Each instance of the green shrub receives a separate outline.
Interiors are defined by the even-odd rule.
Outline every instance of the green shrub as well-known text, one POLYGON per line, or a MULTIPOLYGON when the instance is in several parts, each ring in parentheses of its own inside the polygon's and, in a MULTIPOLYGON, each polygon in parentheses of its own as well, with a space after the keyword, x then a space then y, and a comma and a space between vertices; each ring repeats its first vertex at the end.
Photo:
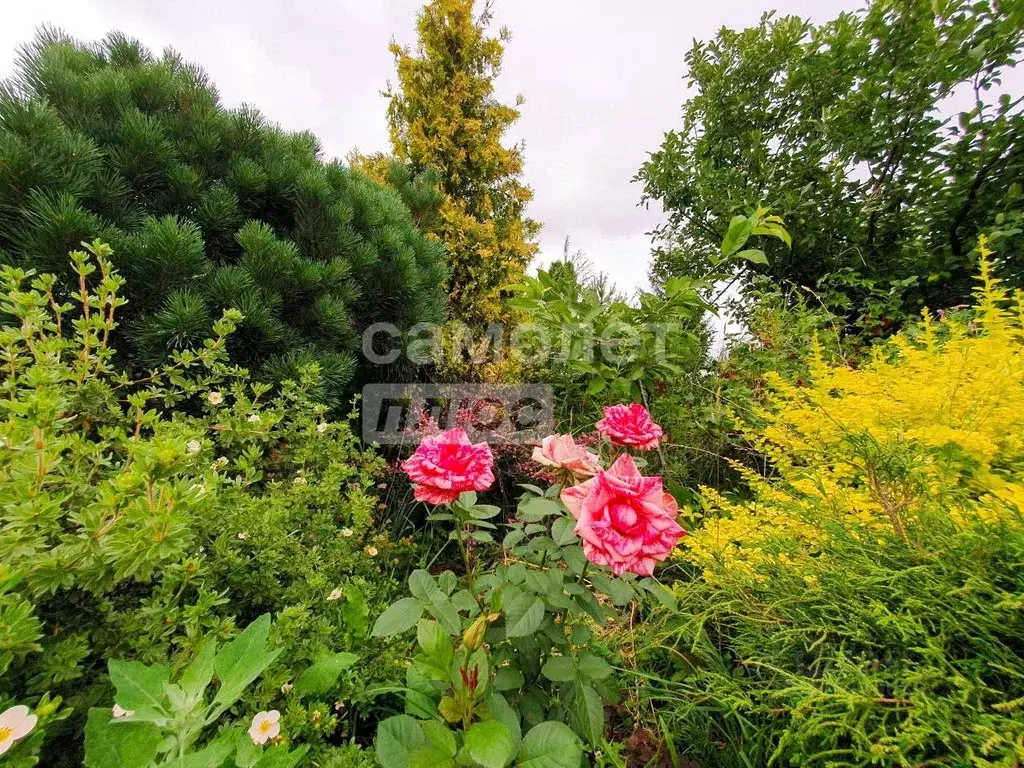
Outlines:
POLYGON ((750 571, 726 568, 713 583, 699 578, 677 585, 677 596, 687 612, 671 615, 661 627, 645 627, 647 650, 638 655, 637 665, 656 680, 647 691, 682 754, 699 764, 728 766, 779 765, 887 766, 934 765, 1015 766, 1024 758, 1024 618, 1024 519, 998 524, 980 524, 954 534, 944 531, 927 536, 924 551, 909 546, 891 530, 865 537, 840 527, 831 532, 828 557, 814 558, 796 570, 785 560, 784 547, 750 571))
POLYGON ((60 301, 53 276, 36 277, 10 267, 2 268, 4 326, 0 332, 0 361, 7 373, 0 387, 0 443, 0 701, 33 702, 46 692, 62 695, 75 714, 50 732, 43 754, 49 765, 80 758, 83 713, 91 706, 109 706, 110 695, 103 671, 106 658, 125 658, 179 669, 209 636, 226 641, 243 625, 270 611, 277 616, 271 641, 281 654, 239 706, 244 713, 279 702, 292 737, 315 745, 336 740, 357 721, 334 704, 367 687, 370 680, 392 676, 398 659, 377 649, 321 697, 300 702, 287 690, 299 671, 326 653, 359 648, 368 642, 368 617, 392 600, 398 584, 381 565, 397 546, 371 535, 379 457, 361 450, 348 425, 325 419, 326 408, 309 397, 318 371, 309 369, 298 382, 287 381, 269 398, 269 385, 251 384, 244 370, 227 365, 225 348, 240 315, 227 311, 199 352, 176 352, 168 363, 136 381, 119 371, 106 338, 116 331, 122 280, 111 268, 109 248, 98 242, 72 256, 83 290, 72 302, 60 301))
POLYGON ((737 499, 703 487, 695 526, 680 549, 695 571, 675 588, 685 613, 669 615, 661 632, 645 632, 638 662, 645 671, 656 670, 649 695, 687 755, 703 764, 891 766, 932 765, 1018 766, 1024 758, 1024 509, 1024 435, 1019 418, 1024 400, 1024 292, 1009 296, 992 273, 992 254, 982 237, 980 279, 971 313, 935 318, 925 314, 918 329, 898 334, 858 366, 830 364, 816 343, 801 382, 770 374, 759 420, 744 431, 768 464, 761 474, 744 469, 749 492, 737 499))
MULTIPOLYGON (((125 325, 115 339, 136 363, 158 364, 169 351, 200 348, 214 317, 232 307, 245 315, 227 346, 232 360, 259 375, 277 379, 295 378, 303 364, 319 364, 321 396, 340 404, 357 370, 355 355, 361 330, 378 319, 401 327, 443 316, 445 271, 442 246, 419 232, 399 194, 336 162, 323 162, 318 140, 309 133, 286 133, 249 107, 226 110, 203 72, 171 51, 155 58, 137 42, 115 34, 96 45, 80 44, 48 30, 22 52, 17 75, 0 92, 0 249, 20 267, 65 273, 62 254, 97 235, 113 245, 115 264, 127 279, 125 325)), ((59 291, 75 288, 60 282, 59 291)))

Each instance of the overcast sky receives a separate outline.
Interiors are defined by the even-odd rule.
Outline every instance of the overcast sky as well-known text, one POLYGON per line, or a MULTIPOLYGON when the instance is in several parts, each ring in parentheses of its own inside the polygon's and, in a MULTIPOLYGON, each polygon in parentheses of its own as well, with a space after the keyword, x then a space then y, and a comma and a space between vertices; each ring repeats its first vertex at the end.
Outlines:
MULTIPOLYGON (((680 108, 686 96, 684 57, 694 38, 710 38, 722 25, 737 28, 756 25, 762 11, 772 8, 822 21, 863 5, 861 0, 495 0, 495 27, 505 24, 513 31, 497 91, 508 102, 520 92, 527 100, 507 140, 526 142, 525 177, 536 193, 528 214, 542 223, 540 264, 559 257, 566 234, 626 291, 646 285, 650 230, 660 222, 660 211, 638 208, 641 189, 630 181, 649 152, 657 148, 664 133, 680 123, 680 108)), ((18 46, 31 39, 39 25, 54 25, 84 40, 96 40, 115 28, 137 38, 155 52, 169 45, 206 69, 228 107, 250 103, 287 129, 309 129, 319 136, 328 156, 344 157, 352 148, 367 152, 388 149, 384 100, 379 94, 393 74, 393 61, 386 47, 392 38, 403 44, 415 44, 415 19, 420 0, 4 0, 4 23, 0 28, 0 78, 10 75, 18 46)))

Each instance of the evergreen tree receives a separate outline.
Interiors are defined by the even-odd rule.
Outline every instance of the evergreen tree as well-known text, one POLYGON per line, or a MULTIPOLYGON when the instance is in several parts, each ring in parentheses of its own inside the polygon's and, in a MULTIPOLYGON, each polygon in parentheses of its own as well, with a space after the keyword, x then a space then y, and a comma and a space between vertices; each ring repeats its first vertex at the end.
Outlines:
POLYGON ((446 244, 451 270, 448 306, 449 316, 475 327, 508 317, 503 287, 521 276, 537 250, 534 240, 540 226, 523 214, 533 192, 521 182, 523 162, 522 146, 504 147, 500 139, 519 116, 519 109, 499 103, 494 96, 494 79, 499 76, 508 29, 502 28, 497 38, 485 34, 491 17, 489 4, 474 18, 474 0, 431 0, 418 16, 418 45, 415 52, 392 42, 391 49, 397 63, 398 90, 388 89, 388 117, 393 155, 416 173, 435 173, 443 199, 433 232, 446 244))
POLYGON ((63 271, 67 251, 98 236, 113 245, 117 269, 128 279, 122 346, 139 364, 154 364, 170 350, 199 344, 222 309, 237 306, 246 316, 230 350, 234 361, 270 378, 292 376, 300 364, 319 363, 326 400, 335 401, 346 395, 356 373, 360 330, 379 319, 401 326, 442 319, 446 273, 442 244, 420 233, 400 195, 341 163, 323 161, 317 139, 309 133, 286 133, 251 108, 225 109, 203 71, 169 51, 155 58, 137 42, 114 33, 97 45, 84 45, 48 29, 22 51, 16 76, 0 90, 0 245, 5 261, 43 271, 63 271))

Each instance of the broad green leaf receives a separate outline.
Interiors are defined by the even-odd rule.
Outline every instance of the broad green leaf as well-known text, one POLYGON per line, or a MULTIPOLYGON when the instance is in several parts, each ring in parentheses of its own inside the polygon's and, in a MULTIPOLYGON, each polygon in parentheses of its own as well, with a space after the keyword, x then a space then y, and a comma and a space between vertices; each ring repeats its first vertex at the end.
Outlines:
POLYGON ((516 690, 523 686, 524 678, 521 671, 513 667, 502 667, 497 670, 493 683, 494 688, 499 691, 516 690))
POLYGON ((499 693, 492 693, 487 697, 487 703, 493 717, 505 724, 513 740, 513 753, 518 752, 521 742, 521 728, 518 714, 508 703, 504 696, 499 693))
POLYGON ((404 693, 405 704, 404 713, 415 717, 428 719, 436 716, 441 692, 425 672, 436 673, 437 678, 445 681, 445 688, 450 679, 450 669, 443 672, 431 669, 423 670, 418 662, 406 668, 406 689, 404 693))
POLYGON ((744 260, 753 263, 767 265, 768 261, 766 254, 761 249, 747 249, 736 253, 735 258, 744 260))
POLYGON ((590 578, 593 585, 596 590, 608 596, 616 606, 620 606, 624 605, 635 598, 636 594, 632 586, 620 578, 611 578, 598 574, 592 574, 590 578))
POLYGON ((449 634, 443 630, 438 622, 427 619, 421 619, 417 625, 417 641, 424 653, 430 656, 447 658, 449 664, 453 655, 453 643, 449 634))
POLYGON ((440 590, 430 573, 422 569, 416 569, 410 575, 408 579, 408 584, 410 592, 414 597, 424 602, 430 602, 432 593, 440 590))
POLYGON ((576 679, 576 672, 575 667, 571 658, 566 656, 551 656, 544 664, 541 671, 545 678, 554 682, 568 682, 576 679))
POLYGON ((652 578, 640 580, 639 585, 653 595, 662 606, 671 611, 675 611, 678 606, 676 598, 672 591, 662 585, 652 578))
POLYGON ((456 764, 454 757, 446 754, 435 746, 429 743, 428 745, 416 748, 409 753, 407 764, 408 768, 453 768, 456 764))
POLYGON ((428 612, 440 621, 445 630, 451 634, 458 633, 462 627, 458 612, 447 595, 438 585, 427 571, 417 568, 409 577, 409 586, 412 593, 417 599, 428 604, 426 608, 428 612))
POLYGON ((524 522, 531 523, 536 523, 551 515, 561 514, 562 509, 558 503, 551 499, 538 497, 529 497, 520 503, 517 510, 516 517, 524 522))
POLYGON ((454 733, 444 724, 436 720, 430 720, 421 724, 423 732, 426 738, 430 743, 444 754, 450 757, 454 757, 457 752, 457 745, 454 733))
POLYGON ((577 733, 583 736, 586 742, 592 746, 598 746, 603 739, 605 722, 604 709, 599 695, 592 687, 585 685, 577 685, 574 694, 570 707, 571 719, 577 733))
POLYGON ((472 517, 477 520, 486 520, 498 516, 500 513, 500 507, 489 505, 475 505, 471 511, 472 517))
POLYGON ((503 549, 510 549, 522 541, 525 537, 524 531, 520 529, 513 529, 507 533, 503 540, 502 545, 503 549))
POLYGON ((561 553, 562 557, 566 562, 572 573, 577 574, 581 573, 587 562, 585 555, 581 546, 568 546, 563 549, 561 553))
POLYGON ((749 217, 738 215, 732 218, 729 227, 721 245, 721 253, 725 256, 729 256, 739 250, 750 236, 754 223, 749 217))
POLYGON ((389 607, 376 621, 372 630, 372 635, 379 637, 386 637, 407 631, 416 625, 422 615, 423 609, 422 603, 415 598, 408 597, 401 599, 389 607))
POLYGON ((508 567, 506 577, 509 583, 517 585, 522 584, 525 580, 527 576, 527 569, 523 563, 515 563, 508 567))
POLYGON ((374 743, 376 754, 382 768, 409 768, 409 757, 411 752, 428 744, 426 737, 419 722, 408 715, 398 715, 387 718, 378 727, 374 743))
MULTIPOLYGON (((176 759, 166 764, 168 768, 217 768, 222 765, 227 758, 234 750, 234 745, 227 739, 222 738, 217 740, 200 750, 176 759)), ((255 765, 260 766, 265 765, 262 759, 255 765)))
POLYGON ((214 662, 217 648, 215 638, 211 635, 201 643, 192 661, 185 670, 180 681, 180 685, 187 698, 193 701, 198 701, 207 686, 211 682, 214 672, 214 662))
POLYGON ((552 538, 558 546, 565 546, 579 540, 575 532, 576 520, 571 517, 560 517, 553 522, 551 529, 552 538))
POLYGON ((573 628, 571 636, 571 642, 576 645, 583 645, 589 642, 593 634, 593 630, 588 626, 580 624, 573 628))
POLYGON ((215 702, 223 707, 233 704, 247 687, 276 659, 281 650, 269 651, 267 645, 271 622, 269 614, 264 614, 253 622, 236 638, 222 648, 215 656, 214 668, 221 685, 215 698, 215 702))
POLYGON ((303 745, 294 750, 290 750, 281 745, 271 747, 267 750, 256 764, 255 768, 293 768, 298 765, 309 749, 309 745, 303 745))
POLYGON ((600 680, 606 678, 612 673, 613 669, 606 661, 592 654, 585 653, 578 659, 578 665, 581 675, 590 680, 600 680))
POLYGON ((582 745, 579 739, 569 727, 559 722, 548 721, 537 724, 525 735, 517 759, 516 768, 578 768, 583 755, 582 745))
POLYGON ((164 685, 169 682, 170 671, 168 667, 159 665, 149 666, 136 661, 123 661, 111 659, 108 663, 109 674, 116 691, 115 701, 126 710, 148 710, 166 711, 164 685))
POLYGON ((526 691, 520 699, 518 705, 524 724, 528 726, 535 726, 544 720, 549 701, 548 697, 543 691, 536 687, 532 687, 526 691))
POLYGON ((113 722, 110 708, 94 708, 89 710, 85 733, 85 752, 84 765, 90 768, 148 768, 155 761, 158 745, 163 738, 160 729, 149 723, 113 722))
POLYGON ((458 612, 464 612, 474 617, 479 611, 479 605, 470 592, 466 588, 452 594, 451 599, 452 604, 458 612))
POLYGON ((526 593, 519 593, 507 607, 505 625, 506 637, 511 638, 531 635, 539 629, 544 617, 544 601, 540 598, 536 598, 526 593))
POLYGON ((458 584, 458 580, 454 573, 450 570, 446 570, 437 576, 437 583, 439 587, 445 595, 450 595, 454 590, 458 584))
POLYGON ((295 692, 300 696, 325 694, 335 686, 341 673, 355 664, 360 658, 352 653, 341 652, 322 656, 299 676, 294 685, 295 692))
POLYGON ((486 768, 503 768, 514 756, 515 743, 507 726, 499 720, 487 720, 473 724, 465 735, 465 745, 471 757, 486 768))

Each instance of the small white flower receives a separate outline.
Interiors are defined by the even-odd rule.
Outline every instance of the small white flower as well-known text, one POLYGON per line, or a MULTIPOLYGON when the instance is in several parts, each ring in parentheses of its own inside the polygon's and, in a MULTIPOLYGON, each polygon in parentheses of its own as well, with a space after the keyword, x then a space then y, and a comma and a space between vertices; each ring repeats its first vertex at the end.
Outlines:
POLYGON ((260 423, 261 419, 260 415, 255 413, 248 416, 247 421, 251 423, 260 423))
POLYGON ((37 716, 31 713, 29 707, 22 705, 16 705, 0 714, 0 755, 6 753, 14 743, 29 734, 35 726, 38 720, 37 716))
POLYGON ((238 539, 243 540, 247 540, 248 536, 248 532, 239 532, 237 535, 238 539))
POLYGON ((223 402, 223 394, 219 391, 211 391, 208 396, 208 401, 214 405, 218 405, 223 402))
POLYGON ((289 694, 293 689, 293 684, 289 682, 282 685, 281 690, 282 694, 289 694))
POLYGON ((195 454, 199 452, 202 448, 202 444, 199 440, 193 439, 189 440, 186 446, 189 454, 195 454))
POLYGON ((352 537, 353 533, 352 529, 346 527, 341 529, 340 533, 342 537, 352 537))
POLYGON ((254 744, 261 745, 278 737, 280 733, 280 723, 279 725, 280 713, 276 710, 258 712, 253 718, 250 728, 248 729, 248 733, 254 744))
POLYGON ((225 467, 229 462, 228 458, 224 456, 219 456, 215 462, 215 466, 219 468, 225 467))
POLYGON ((135 714, 135 710, 126 710, 116 703, 115 703, 112 709, 112 714, 114 718, 118 718, 129 717, 135 714))
POLYGON ((335 702, 334 707, 335 711, 339 711, 340 712, 345 706, 345 705, 344 701, 339 699, 335 702))
POLYGON ((364 548, 364 551, 367 556, 372 557, 377 556, 378 552, 377 548, 371 545, 364 548))
POLYGON ((342 590, 339 588, 335 588, 329 595, 327 598, 328 601, 335 601, 339 600, 342 596, 342 590))
POLYGON ((300 475, 294 478, 293 483, 297 485, 307 485, 307 479, 303 476, 300 475))
POLYGON ((320 422, 316 428, 318 433, 323 434, 327 432, 329 428, 329 424, 324 422, 320 422))

